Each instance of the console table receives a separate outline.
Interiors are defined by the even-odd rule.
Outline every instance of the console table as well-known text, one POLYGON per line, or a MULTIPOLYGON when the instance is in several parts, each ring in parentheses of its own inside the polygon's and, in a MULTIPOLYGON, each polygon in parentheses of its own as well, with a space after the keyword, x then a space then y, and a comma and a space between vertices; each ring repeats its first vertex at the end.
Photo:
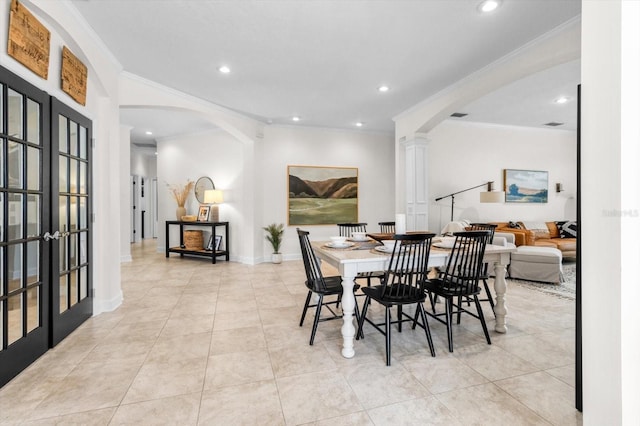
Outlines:
POLYGON ((189 222, 179 221, 166 221, 165 237, 166 241, 166 257, 168 258, 170 253, 179 253, 182 258, 185 254, 190 255, 206 257, 210 257, 214 265, 216 262, 216 258, 224 256, 226 261, 229 261, 229 255, 230 251, 229 244, 229 222, 199 222, 193 221, 189 222), (223 243, 224 245, 222 250, 214 250, 196 249, 188 249, 184 248, 184 227, 207 227, 211 229, 214 242, 216 235, 223 235, 223 243), (179 245, 172 247, 170 243, 170 226, 179 226, 179 245), (216 230, 219 226, 224 228, 223 234, 216 234, 216 230))

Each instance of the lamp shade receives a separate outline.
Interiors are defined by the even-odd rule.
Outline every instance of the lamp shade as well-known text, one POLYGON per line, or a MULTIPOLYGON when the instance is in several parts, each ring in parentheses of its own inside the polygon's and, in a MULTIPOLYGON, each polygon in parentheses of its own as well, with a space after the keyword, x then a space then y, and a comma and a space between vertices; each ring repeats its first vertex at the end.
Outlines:
POLYGON ((505 198, 505 192, 503 191, 489 191, 485 192, 481 192, 480 195, 480 202, 483 203, 499 203, 504 202, 505 198))
POLYGON ((204 204, 219 204, 223 202, 223 193, 221 190, 217 190, 213 189, 215 190, 205 190, 204 195, 204 204))

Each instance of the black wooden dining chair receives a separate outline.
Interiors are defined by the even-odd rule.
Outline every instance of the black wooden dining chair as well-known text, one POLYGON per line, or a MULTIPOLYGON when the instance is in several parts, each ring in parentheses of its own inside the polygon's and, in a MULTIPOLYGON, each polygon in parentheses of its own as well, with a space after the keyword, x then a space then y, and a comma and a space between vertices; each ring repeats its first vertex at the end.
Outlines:
POLYGON ((380 228, 380 232, 383 233, 394 233, 395 235, 395 221, 389 221, 387 222, 379 222, 378 224, 380 228))
POLYGON ((428 271, 428 261, 432 239, 435 234, 427 233, 405 235, 394 235, 395 242, 388 268, 380 285, 363 288, 362 291, 366 296, 356 335, 357 339, 364 338, 363 327, 365 321, 373 326, 385 336, 386 358, 386 366, 391 365, 391 324, 398 324, 398 332, 402 332, 402 322, 412 322, 414 327, 419 324, 425 331, 426 337, 432 357, 435 353, 432 339, 423 304, 426 298, 425 287, 428 271), (385 307, 385 321, 379 324, 367 317, 368 308, 371 301, 376 301, 385 307), (403 305, 416 305, 416 317, 419 313, 422 320, 422 325, 414 317, 403 312, 403 305), (391 321, 391 310, 395 305, 397 309, 397 320, 391 321))
MULTIPOLYGON (((367 223, 341 223, 337 224, 340 236, 351 238, 353 232, 367 232, 367 223)), ((370 287, 373 278, 381 279, 384 275, 384 271, 373 271, 371 272, 364 272, 358 273, 355 279, 358 280, 366 280, 366 285, 370 287)))
MULTIPOLYGON (((299 326, 302 326, 308 309, 315 307, 316 309, 309 345, 313 345, 314 340, 319 322, 341 318, 343 316, 331 309, 331 305, 335 305, 336 311, 341 300, 343 290, 342 283, 342 278, 339 276, 332 276, 324 277, 321 270, 320 263, 314 253, 309 240, 309 232, 301 230, 298 227, 297 231, 299 238, 304 266, 307 278, 305 282, 308 291, 299 326), (322 307, 326 307, 333 316, 321 318, 322 307), (336 300, 324 301, 324 296, 337 296, 336 300), (318 296, 318 300, 316 304, 312 304, 311 299, 314 293, 318 296)), ((357 301, 355 304, 355 319, 359 321, 359 311, 357 301)), ((354 284, 354 292, 361 286, 354 284)))
MULTIPOLYGON (((445 301, 445 313, 436 313, 435 305, 431 296, 432 312, 426 311, 427 315, 445 324, 447 328, 449 351, 453 353, 452 324, 453 313, 457 314, 457 322, 460 323, 461 314, 466 313, 480 320, 486 339, 487 343, 491 345, 491 342, 486 323, 478 297, 480 290, 479 281, 482 274, 484 253, 491 231, 468 231, 454 233, 455 238, 454 245, 448 259, 446 266, 439 271, 438 277, 426 281, 424 289, 432 295, 442 297, 445 301), (476 314, 464 308, 462 301, 471 296, 476 307, 476 314), (453 303, 455 298, 457 303, 453 303)), ((419 319, 416 313, 415 320, 419 319)))
POLYGON ((353 232, 367 232, 366 228, 368 223, 339 223, 337 224, 339 232, 339 235, 344 237, 351 238, 353 232))
MULTIPOLYGON (((484 301, 488 301, 495 316, 495 304, 494 299, 492 293, 488 284, 488 280, 490 277, 490 268, 488 263, 484 263, 480 279, 482 280, 486 296, 486 299, 479 299, 480 302, 484 301)), ((471 223, 467 229, 468 231, 485 230, 490 231, 490 235, 489 237, 488 244, 492 243, 497 225, 498 224, 478 223, 471 223)))

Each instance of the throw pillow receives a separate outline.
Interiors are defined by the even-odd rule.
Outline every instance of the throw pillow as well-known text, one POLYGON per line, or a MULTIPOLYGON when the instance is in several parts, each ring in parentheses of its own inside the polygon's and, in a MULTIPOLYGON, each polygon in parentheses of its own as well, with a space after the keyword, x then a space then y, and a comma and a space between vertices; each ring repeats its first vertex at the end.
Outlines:
POLYGON ((520 229, 520 225, 513 221, 510 221, 508 225, 510 227, 508 228, 520 229))
POLYGON ((559 231, 560 238, 577 238, 577 222, 573 221, 555 221, 559 231))

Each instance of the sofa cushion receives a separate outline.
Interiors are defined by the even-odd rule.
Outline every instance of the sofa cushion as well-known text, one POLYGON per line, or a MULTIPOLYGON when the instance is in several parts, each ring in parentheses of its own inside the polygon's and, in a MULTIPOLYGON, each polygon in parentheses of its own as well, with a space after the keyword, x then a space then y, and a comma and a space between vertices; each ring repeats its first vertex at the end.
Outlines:
POLYGON ((560 238, 577 238, 577 222, 573 221, 556 221, 556 226, 558 227, 559 233, 560 238))
POLYGON ((549 229, 550 237, 551 238, 560 238, 559 230, 555 222, 551 221, 553 222, 546 222, 547 228, 549 229))
POLYGON ((544 222, 525 221, 523 222, 525 229, 530 230, 534 232, 535 239, 550 239, 550 233, 546 223, 544 222))
POLYGON ((559 264, 562 260, 562 255, 561 251, 555 248, 534 246, 522 246, 517 248, 516 252, 511 253, 511 261, 522 261, 532 263, 544 263, 559 264))
POLYGON ((568 252, 577 250, 576 249, 576 239, 574 238, 565 238, 563 239, 554 239, 554 241, 558 249, 559 249, 563 252, 568 252))

